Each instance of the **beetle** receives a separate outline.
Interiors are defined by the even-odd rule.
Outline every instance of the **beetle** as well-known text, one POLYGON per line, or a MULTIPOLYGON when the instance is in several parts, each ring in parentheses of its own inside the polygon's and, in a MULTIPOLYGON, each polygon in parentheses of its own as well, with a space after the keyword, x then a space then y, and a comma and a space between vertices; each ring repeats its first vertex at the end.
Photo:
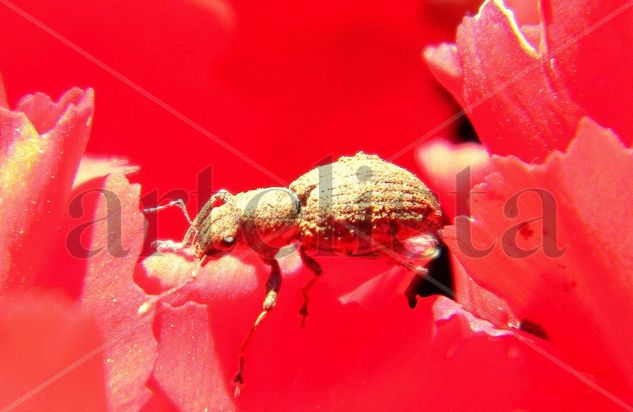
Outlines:
MULTIPOLYGON (((434 195, 423 182, 410 172, 376 156, 360 152, 350 157, 343 156, 335 162, 317 167, 292 182, 288 188, 276 187, 247 191, 234 195, 222 189, 212 196, 193 220, 189 216, 183 200, 177 200, 144 211, 155 212, 170 207, 180 207, 190 224, 182 242, 163 241, 158 243, 159 250, 176 250, 192 248, 200 266, 206 258, 229 253, 238 242, 246 242, 271 269, 266 286, 266 293, 260 314, 256 319, 240 348, 239 368, 234 378, 236 397, 243 382, 244 354, 255 329, 275 306, 281 284, 281 271, 275 256, 282 247, 296 243, 302 261, 315 275, 302 289, 304 303, 300 310, 303 324, 308 313, 308 293, 321 273, 321 267, 311 255, 315 252, 331 252, 348 256, 374 256, 386 258, 413 271, 419 276, 426 276, 426 269, 412 265, 406 242, 419 241, 434 253, 438 248, 436 233, 441 223, 442 215, 439 203, 434 195)), ((146 312, 152 303, 184 286, 179 285, 154 297, 140 308, 138 312, 146 312)), ((195 269, 190 280, 194 281, 197 273, 195 269)))

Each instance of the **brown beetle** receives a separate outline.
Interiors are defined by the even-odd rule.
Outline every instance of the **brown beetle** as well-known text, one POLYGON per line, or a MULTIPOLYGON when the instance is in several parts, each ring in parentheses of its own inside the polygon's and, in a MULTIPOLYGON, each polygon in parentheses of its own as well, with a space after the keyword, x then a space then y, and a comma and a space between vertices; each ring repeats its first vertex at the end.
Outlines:
MULTIPOLYGON (((262 310, 240 348, 239 368, 234 380, 236 384, 236 397, 243 382, 244 354, 249 341, 257 327, 276 303, 281 281, 280 267, 275 257, 280 248, 298 242, 301 259, 316 275, 302 289, 304 303, 300 311, 304 321, 307 314, 308 291, 314 284, 321 272, 320 266, 308 253, 318 251, 327 251, 350 256, 377 256, 387 258, 414 271, 419 275, 426 275, 425 269, 411 264, 411 254, 405 246, 405 242, 418 239, 432 251, 437 247, 435 234, 440 224, 441 212, 437 199, 425 185, 411 173, 374 155, 359 153, 352 157, 342 157, 336 162, 315 168, 290 184, 289 188, 276 187, 249 191, 233 195, 226 191, 220 191, 210 198, 193 221, 189 217, 183 201, 178 200, 145 211, 153 212, 174 206, 181 208, 191 225, 181 243, 167 241, 159 242, 159 249, 175 250, 193 247, 200 266, 205 258, 228 253, 237 242, 243 241, 256 251, 271 268, 262 310)), ((152 303, 184 286, 180 285, 155 297, 140 308, 138 312, 146 312, 152 303)), ((192 274, 191 281, 195 280, 197 271, 192 274)))

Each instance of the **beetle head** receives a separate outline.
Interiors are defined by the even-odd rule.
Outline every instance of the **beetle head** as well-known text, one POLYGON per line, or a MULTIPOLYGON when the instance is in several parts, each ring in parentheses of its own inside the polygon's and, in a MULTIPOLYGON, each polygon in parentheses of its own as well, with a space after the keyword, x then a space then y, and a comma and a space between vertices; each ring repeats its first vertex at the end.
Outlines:
POLYGON ((241 236, 240 219, 240 211, 231 197, 228 201, 215 201, 210 207, 207 213, 196 218, 194 225, 196 230, 194 244, 198 255, 206 254, 213 255, 224 253, 232 249, 239 241, 241 236))
POLYGON ((300 203, 295 193, 285 188, 270 188, 248 191, 234 195, 225 195, 223 199, 210 200, 200 213, 190 231, 197 255, 216 255, 228 252, 242 240, 245 240, 248 246, 260 254, 272 257, 278 249, 291 243, 298 237, 299 231, 297 223, 301 208, 300 203))

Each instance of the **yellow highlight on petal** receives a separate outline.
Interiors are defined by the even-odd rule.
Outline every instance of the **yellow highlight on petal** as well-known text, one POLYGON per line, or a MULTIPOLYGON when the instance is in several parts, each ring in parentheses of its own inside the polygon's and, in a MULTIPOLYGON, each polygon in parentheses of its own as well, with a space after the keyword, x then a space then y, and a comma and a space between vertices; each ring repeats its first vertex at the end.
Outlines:
POLYGON ((28 179, 25 178, 36 163, 38 159, 45 151, 48 140, 42 139, 32 123, 25 118, 22 127, 16 129, 16 133, 20 136, 12 144, 8 152, 5 163, 0 166, 0 191, 3 193, 9 193, 13 190, 17 189, 20 185, 25 186, 28 179))
POLYGON ((478 14, 474 18, 479 19, 482 14, 484 9, 492 3, 504 16, 506 18, 511 29, 515 35, 517 41, 521 48, 531 57, 538 60, 540 56, 536 49, 532 46, 523 33, 517 23, 513 11, 506 6, 503 0, 487 0, 480 6, 478 14))
POLYGON ((153 306, 153 302, 149 301, 147 301, 140 305, 137 311, 137 313, 139 316, 143 316, 147 314, 152 307, 153 306))

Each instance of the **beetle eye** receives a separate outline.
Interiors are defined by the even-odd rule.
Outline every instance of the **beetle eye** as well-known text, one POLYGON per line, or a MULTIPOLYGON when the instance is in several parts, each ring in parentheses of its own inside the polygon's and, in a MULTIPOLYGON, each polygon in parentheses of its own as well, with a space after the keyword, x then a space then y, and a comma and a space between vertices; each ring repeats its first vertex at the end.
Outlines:
POLYGON ((235 238, 232 236, 227 236, 225 237, 224 237, 222 242, 224 246, 228 247, 233 245, 235 242, 235 238))

